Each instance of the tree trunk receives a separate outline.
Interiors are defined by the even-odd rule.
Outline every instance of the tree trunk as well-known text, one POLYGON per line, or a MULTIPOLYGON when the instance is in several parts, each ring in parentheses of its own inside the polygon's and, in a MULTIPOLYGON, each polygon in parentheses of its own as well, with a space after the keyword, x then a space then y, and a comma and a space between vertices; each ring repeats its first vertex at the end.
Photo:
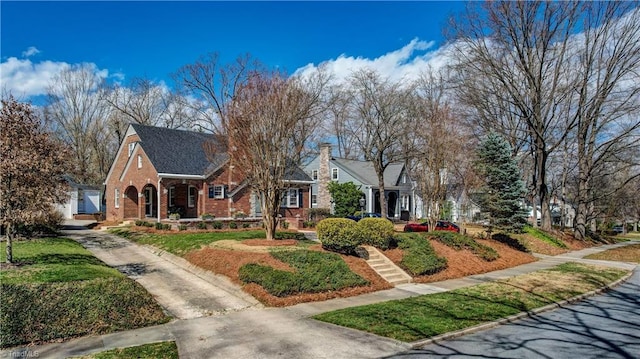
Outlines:
MULTIPOLYGON (((273 198, 268 198, 274 196, 265 195, 263 203, 261 204, 262 208, 263 223, 265 228, 266 236, 266 240, 271 240, 275 239, 275 234, 278 222, 277 217, 278 201, 273 198)), ((277 194, 275 197, 278 198, 277 194)))
POLYGON ((385 193, 384 180, 383 175, 379 174, 378 173, 379 193, 379 198, 381 214, 382 218, 388 218, 387 207, 387 205, 385 193))
POLYGON ((7 225, 6 230, 6 262, 9 263, 13 263, 12 247, 14 226, 10 221, 7 225))
POLYGON ((548 154, 544 149, 544 143, 540 140, 538 141, 536 152, 537 190, 540 202, 541 223, 541 227, 543 230, 550 231, 551 229, 550 196, 546 182, 546 172, 547 170, 546 165, 548 154))

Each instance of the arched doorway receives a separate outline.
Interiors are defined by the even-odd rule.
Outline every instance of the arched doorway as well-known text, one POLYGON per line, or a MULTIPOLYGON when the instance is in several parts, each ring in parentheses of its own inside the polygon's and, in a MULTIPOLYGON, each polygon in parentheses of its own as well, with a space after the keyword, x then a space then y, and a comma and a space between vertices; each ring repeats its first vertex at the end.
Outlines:
POLYGON ((138 193, 137 189, 133 186, 129 186, 125 191, 125 198, 123 199, 124 211, 124 218, 138 218, 139 216, 138 197, 138 193))
POLYGON ((142 192, 143 196, 142 195, 143 201, 143 215, 146 217, 157 217, 157 206, 158 202, 157 191, 156 187, 150 184, 149 184, 144 187, 142 192))

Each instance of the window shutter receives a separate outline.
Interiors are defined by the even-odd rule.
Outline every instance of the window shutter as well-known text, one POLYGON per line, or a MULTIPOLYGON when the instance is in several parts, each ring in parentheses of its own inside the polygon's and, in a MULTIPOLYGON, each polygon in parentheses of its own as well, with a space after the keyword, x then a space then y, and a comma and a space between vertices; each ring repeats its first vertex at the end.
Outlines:
POLYGON ((300 187, 300 189, 298 189, 298 206, 299 208, 303 208, 303 191, 300 187))

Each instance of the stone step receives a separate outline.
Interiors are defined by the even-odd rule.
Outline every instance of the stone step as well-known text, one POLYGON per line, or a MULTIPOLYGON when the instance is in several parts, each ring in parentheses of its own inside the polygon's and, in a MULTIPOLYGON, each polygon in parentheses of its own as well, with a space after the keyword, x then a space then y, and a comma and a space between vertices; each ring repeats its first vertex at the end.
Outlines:
POLYGON ((395 286, 400 284, 411 283, 412 278, 400 268, 394 264, 394 263, 373 247, 367 246, 365 248, 369 255, 369 260, 367 260, 367 264, 379 275, 386 281, 395 286))

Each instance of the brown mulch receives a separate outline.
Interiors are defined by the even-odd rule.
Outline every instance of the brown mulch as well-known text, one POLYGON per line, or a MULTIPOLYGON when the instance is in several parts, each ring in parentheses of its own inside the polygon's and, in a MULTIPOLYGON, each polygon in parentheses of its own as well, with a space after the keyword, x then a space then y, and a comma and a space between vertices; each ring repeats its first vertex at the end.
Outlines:
MULTIPOLYGON (((434 240, 430 240, 431 244, 438 255, 447 258, 447 268, 440 272, 434 274, 414 277, 414 282, 422 283, 426 283, 458 278, 464 277, 470 275, 479 274, 508 268, 536 261, 536 258, 530 254, 518 251, 502 243, 492 240, 478 240, 478 242, 489 246, 495 249, 501 257, 491 262, 484 261, 467 249, 458 251, 434 240)), ((394 263, 399 264, 402 259, 402 251, 398 249, 383 251, 394 263)))
MULTIPOLYGON (((235 283, 243 286, 244 290, 266 305, 278 307, 289 306, 305 302, 321 301, 334 298, 349 297, 391 288, 392 286, 376 274, 363 259, 351 256, 342 256, 350 269, 370 282, 369 286, 346 288, 341 290, 321 293, 308 293, 293 295, 281 298, 270 294, 260 286, 253 283, 244 285, 240 280, 238 274, 240 267, 248 263, 256 263, 273 267, 277 269, 291 271, 293 270, 289 265, 276 259, 267 253, 260 253, 219 249, 209 247, 198 251, 189 252, 185 257, 188 261, 200 267, 228 277, 235 283)), ((255 245, 264 245, 261 240, 246 240, 242 243, 255 241, 255 245)), ((312 250, 325 251, 318 245, 308 248, 312 250)), ((286 241, 269 241, 268 245, 274 245, 273 242, 288 242, 286 241)), ((297 243, 294 239, 292 246, 297 243)))
POLYGON ((288 240, 276 240, 256 239, 247 239, 249 240, 245 240, 241 241, 242 244, 250 246, 293 246, 297 245, 297 241, 292 239, 288 240))

